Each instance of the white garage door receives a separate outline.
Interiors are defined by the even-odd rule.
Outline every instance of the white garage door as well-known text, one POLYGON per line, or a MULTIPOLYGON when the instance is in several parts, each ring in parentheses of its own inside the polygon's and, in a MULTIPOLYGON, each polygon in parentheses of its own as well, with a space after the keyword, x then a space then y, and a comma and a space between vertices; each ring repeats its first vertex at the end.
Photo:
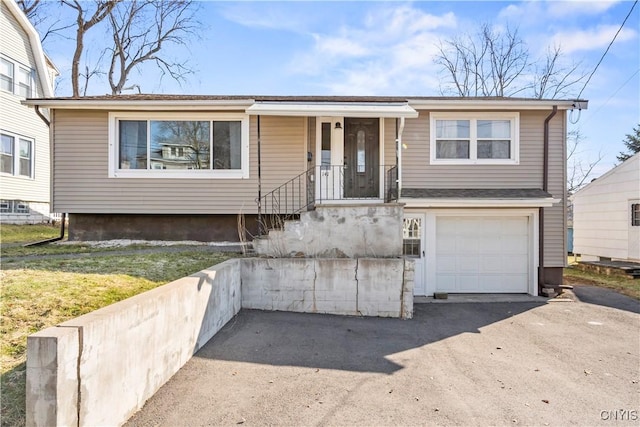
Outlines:
POLYGON ((440 292, 459 293, 524 293, 528 292, 530 254, 528 217, 451 217, 438 216, 436 220, 436 290, 440 292))

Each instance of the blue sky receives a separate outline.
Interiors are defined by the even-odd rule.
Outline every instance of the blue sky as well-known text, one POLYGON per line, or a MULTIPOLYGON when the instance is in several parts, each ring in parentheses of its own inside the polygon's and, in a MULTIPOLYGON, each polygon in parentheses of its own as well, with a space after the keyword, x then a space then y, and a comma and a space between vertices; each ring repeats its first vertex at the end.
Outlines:
MULTIPOLYGON (((170 55, 187 60, 195 71, 182 86, 165 77, 160 83, 156 70, 146 67, 140 75, 133 75, 130 83, 140 84, 144 93, 235 94, 244 95, 440 95, 443 74, 432 59, 439 41, 473 31, 483 22, 503 27, 517 28, 528 46, 532 57, 542 57, 548 46, 559 43, 567 61, 580 63, 584 72, 591 73, 634 3, 630 1, 590 2, 586 1, 406 2, 201 2, 199 16, 204 26, 198 37, 190 41, 188 48, 172 49, 170 55)), ((604 173, 616 163, 616 155, 624 148, 622 140, 640 121, 640 5, 638 5, 581 96, 589 101, 589 110, 571 116, 570 129, 580 129, 584 139, 578 155, 586 161, 595 159, 601 152, 603 159, 596 169, 594 177, 604 173)), ((70 94, 68 73, 73 47, 62 39, 52 39, 45 42, 45 49, 62 72, 57 92, 61 97, 70 94)), ((106 82, 95 81, 89 94, 103 94, 109 92, 106 82)), ((89 43, 99 46, 105 30, 96 29, 89 43)), ((87 57, 94 60, 99 54, 95 50, 87 57)))

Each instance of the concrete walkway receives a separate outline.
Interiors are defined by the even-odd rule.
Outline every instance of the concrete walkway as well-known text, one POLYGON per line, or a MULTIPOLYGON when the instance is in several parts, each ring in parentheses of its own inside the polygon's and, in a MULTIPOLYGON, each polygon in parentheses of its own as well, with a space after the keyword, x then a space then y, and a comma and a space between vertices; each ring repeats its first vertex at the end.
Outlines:
POLYGON ((632 311, 576 301, 560 303, 524 302, 436 304, 417 304, 413 321, 274 312, 242 311, 162 388, 127 425, 138 426, 265 425, 343 425, 380 426, 419 425, 637 425, 637 421, 612 422, 613 417, 626 416, 619 410, 640 411, 640 316, 632 311))

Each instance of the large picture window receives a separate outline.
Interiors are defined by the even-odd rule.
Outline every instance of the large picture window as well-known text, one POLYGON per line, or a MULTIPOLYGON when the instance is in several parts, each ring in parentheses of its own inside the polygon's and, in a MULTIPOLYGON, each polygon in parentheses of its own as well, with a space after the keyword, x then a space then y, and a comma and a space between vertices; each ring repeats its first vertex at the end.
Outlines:
POLYGON ((248 120, 245 116, 217 115, 167 114, 159 113, 147 118, 132 113, 118 115, 112 114, 111 136, 113 165, 110 169, 110 177, 184 177, 188 178, 209 177, 244 178, 248 177, 248 120))
POLYGON ((431 164, 517 164, 519 160, 518 149, 518 121, 519 117, 517 113, 431 113, 431 164))

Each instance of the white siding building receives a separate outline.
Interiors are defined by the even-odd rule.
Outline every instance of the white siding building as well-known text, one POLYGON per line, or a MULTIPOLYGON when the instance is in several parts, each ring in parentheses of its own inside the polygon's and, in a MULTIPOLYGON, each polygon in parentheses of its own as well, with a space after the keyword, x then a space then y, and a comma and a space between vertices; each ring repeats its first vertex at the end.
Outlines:
MULTIPOLYGON (((53 82, 58 73, 53 65, 44 54, 37 32, 14 1, 1 1, 0 6, 0 86, 0 216, 2 223, 35 223, 48 221, 50 217, 50 155, 49 128, 33 108, 22 104, 26 98, 46 97, 53 96, 53 82)), ((48 111, 41 112, 47 117, 48 111)))
POLYGON ((574 220, 574 253, 581 255, 583 261, 596 261, 602 259, 627 260, 640 262, 640 152, 578 191, 573 197, 574 220))

